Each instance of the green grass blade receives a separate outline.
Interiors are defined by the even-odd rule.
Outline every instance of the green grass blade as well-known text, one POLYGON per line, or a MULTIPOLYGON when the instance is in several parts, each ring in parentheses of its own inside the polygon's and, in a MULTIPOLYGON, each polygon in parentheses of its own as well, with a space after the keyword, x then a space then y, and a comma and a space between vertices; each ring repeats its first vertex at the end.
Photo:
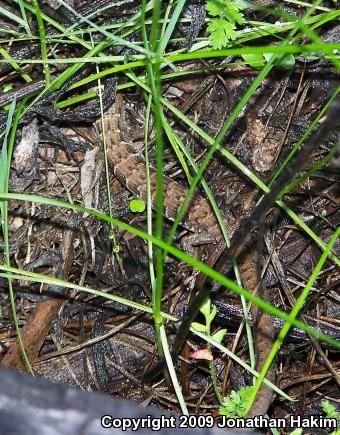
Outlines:
POLYGON ((32 5, 35 11, 35 12, 38 28, 40 40, 40 44, 41 54, 42 59, 45 63, 43 64, 43 68, 45 79, 46 86, 50 85, 50 73, 49 66, 47 62, 48 59, 46 41, 46 35, 45 30, 44 23, 42 18, 38 0, 32 0, 32 5))
MULTIPOLYGON (((0 193, 5 195, 8 191, 10 168, 16 132, 24 103, 24 100, 17 109, 14 119, 13 118, 16 107, 16 98, 14 98, 10 106, 7 119, 5 134, 0 155, 0 193)), ((21 335, 16 311, 13 285, 12 280, 8 277, 8 285, 11 309, 15 328, 20 350, 24 361, 28 371, 33 374, 32 369, 25 350, 21 335)), ((4 244, 4 249, 6 266, 10 267, 9 243, 8 220, 8 202, 0 202, 0 218, 4 244)))

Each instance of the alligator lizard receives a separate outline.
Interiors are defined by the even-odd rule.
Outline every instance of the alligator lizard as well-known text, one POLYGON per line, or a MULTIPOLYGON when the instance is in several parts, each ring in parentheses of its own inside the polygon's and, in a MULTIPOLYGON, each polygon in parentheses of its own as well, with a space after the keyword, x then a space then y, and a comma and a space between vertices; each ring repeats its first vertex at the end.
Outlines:
MULTIPOLYGON (((120 121, 123 111, 123 95, 117 95, 115 102, 105 115, 104 125, 108 148, 108 158, 116 176, 132 193, 146 199, 146 186, 145 163, 141 157, 136 152, 132 144, 125 140, 120 129, 120 121)), ((191 202, 184 219, 181 225, 188 230, 208 233, 221 245, 223 245, 221 231, 208 201, 197 193, 191 202)), ((164 211, 165 217, 173 221, 186 194, 186 190, 183 186, 169 178, 164 177, 164 211)), ((271 347, 268 338, 272 336, 274 330, 272 320, 269 315, 265 314, 259 317, 258 331, 259 335, 257 341, 259 348, 257 353, 260 357, 258 361, 258 369, 261 367, 271 347)), ((255 256, 254 252, 247 252, 240 261, 239 266, 244 286, 251 291, 257 290, 258 285, 255 256)), ((261 400, 258 400, 257 413, 265 414, 271 402, 271 390, 265 386, 266 391, 261 394, 261 400)), ((156 171, 151 168, 150 173, 152 193, 156 191, 156 171)), ((225 220, 225 224, 228 229, 235 229, 237 221, 225 220)), ((183 336, 177 343, 177 348, 173 350, 173 355, 178 353, 185 339, 183 336)), ((269 380, 274 381, 273 371, 269 380)), ((212 250, 217 250, 215 245, 212 250)), ((224 112, 227 113, 227 107, 224 112)))

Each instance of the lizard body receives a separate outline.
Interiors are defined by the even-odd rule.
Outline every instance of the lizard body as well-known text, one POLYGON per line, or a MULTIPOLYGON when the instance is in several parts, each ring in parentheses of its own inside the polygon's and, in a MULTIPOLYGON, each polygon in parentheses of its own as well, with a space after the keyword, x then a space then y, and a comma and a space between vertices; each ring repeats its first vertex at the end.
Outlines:
MULTIPOLYGON (((122 95, 117 95, 115 102, 105 116, 105 124, 106 134, 108 138, 108 158, 116 176, 133 194, 137 195, 145 200, 146 198, 146 185, 145 162, 130 143, 125 140, 120 130, 120 119, 122 112, 122 95)), ((193 232, 208 232, 217 242, 222 239, 221 231, 208 201, 197 193, 192 200, 184 219, 180 224, 186 229, 193 232)), ((167 219, 174 221, 178 211, 186 195, 186 189, 181 185, 168 177, 164 177, 164 214, 167 219)), ((154 204, 156 188, 156 172, 152 167, 150 170, 150 178, 153 206, 154 204)), ((225 224, 227 228, 235 228, 236 223, 229 220, 225 220, 225 224)))

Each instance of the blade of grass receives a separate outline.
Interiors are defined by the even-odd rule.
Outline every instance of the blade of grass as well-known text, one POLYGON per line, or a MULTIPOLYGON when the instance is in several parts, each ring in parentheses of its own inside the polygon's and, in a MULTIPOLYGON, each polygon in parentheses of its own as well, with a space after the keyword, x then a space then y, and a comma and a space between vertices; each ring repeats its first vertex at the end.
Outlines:
MULTIPOLYGON (((235 48, 221 49, 220 51, 210 50, 198 51, 191 53, 170 55, 163 59, 162 62, 167 62, 167 65, 172 65, 178 62, 185 62, 190 60, 213 59, 222 57, 235 56, 246 54, 285 54, 320 53, 331 55, 340 51, 340 44, 316 44, 294 45, 285 46, 281 45, 269 46, 259 46, 235 48)), ((100 57, 81 57, 48 59, 45 63, 65 65, 63 64, 96 63, 103 63, 124 61, 124 56, 118 55, 107 55, 100 57)), ((41 64, 44 62, 39 59, 22 59, 17 61, 18 64, 41 64)), ((130 55, 129 59, 133 61, 138 60, 144 60, 144 54, 140 55, 130 55)), ((337 53, 335 59, 340 58, 337 53)))
POLYGON ((291 45, 255 46, 247 47, 229 48, 218 50, 204 50, 182 54, 170 55, 166 58, 170 62, 177 63, 175 62, 194 60, 235 56, 246 54, 261 54, 265 53, 272 54, 286 54, 290 53, 295 54, 305 53, 320 52, 327 54, 332 54, 340 50, 340 44, 327 43, 322 44, 291 45))
MULTIPOLYGON (((150 85, 153 105, 153 111, 155 123, 156 164, 156 214, 155 237, 161 240, 163 236, 164 204, 163 156, 163 135, 160 108, 161 83, 160 70, 160 58, 158 49, 160 30, 159 19, 160 21, 161 3, 159 0, 155 0, 152 16, 152 23, 150 35, 150 40, 148 40, 145 24, 145 2, 143 1, 144 12, 142 11, 143 20, 142 22, 144 30, 143 29, 144 46, 153 50, 156 54, 155 58, 151 60, 148 55, 146 59, 147 79, 150 85)), ((153 315, 157 348, 159 355, 163 356, 164 346, 167 346, 167 342, 162 340, 161 327, 163 322, 163 318, 161 314, 161 303, 163 288, 164 271, 163 250, 156 246, 155 252, 156 254, 156 285, 152 294, 153 311, 153 315)))
POLYGON ((168 369, 172 382, 172 384, 179 402, 183 415, 189 415, 184 398, 183 397, 182 390, 179 384, 176 372, 174 367, 169 348, 165 331, 164 325, 160 325, 160 336, 162 341, 164 356, 166 360, 168 369))
POLYGON ((27 83, 32 82, 32 80, 30 76, 23 70, 17 62, 7 51, 2 48, 4 47, 0 47, 0 55, 2 55, 6 62, 8 62, 12 67, 27 83))
MULTIPOLYGON (((108 159, 107 154, 107 148, 108 150, 106 135, 107 132, 105 128, 104 119, 104 111, 103 102, 102 87, 101 80, 98 78, 97 94, 99 102, 100 109, 101 115, 101 125, 102 143, 102 147, 104 158, 104 169, 105 175, 106 193, 106 197, 108 205, 109 214, 113 216, 113 210, 111 198, 110 184, 109 167, 108 159)), ((112 252, 113 252, 120 269, 122 272, 122 267, 121 260, 119 254, 119 247, 117 243, 114 231, 114 228, 111 224, 111 233, 110 238, 112 245, 112 252)))
MULTIPOLYGON (((147 231, 149 235, 153 235, 152 228, 152 196, 151 191, 150 170, 148 152, 149 147, 148 146, 149 131, 150 119, 152 104, 152 99, 151 95, 147 95, 147 103, 145 120, 144 133, 145 155, 146 186, 147 198, 146 197, 147 207, 147 231)), ((154 294, 156 287, 155 271, 153 261, 153 246, 150 240, 147 242, 148 248, 148 258, 149 272, 152 294, 154 294)))
MULTIPOLYGON (((22 9, 22 16, 26 18, 26 20, 13 13, 6 9, 1 6, 0 9, 0 13, 12 21, 13 21, 25 29, 28 34, 31 33, 28 25, 26 16, 24 12, 24 9, 22 9)), ((17 1, 19 2, 20 8, 22 7, 22 0, 17 1)))
MULTIPOLYGON (((21 102, 16 111, 14 119, 13 117, 16 107, 16 99, 14 98, 10 106, 8 114, 4 138, 0 155, 0 194, 4 194, 8 193, 10 168, 15 138, 20 116, 25 100, 21 102)), ((26 353, 20 332, 16 310, 15 303, 14 291, 11 279, 8 279, 8 285, 11 309, 15 328, 20 350, 24 361, 28 371, 33 374, 31 366, 26 353)), ((10 267, 9 242, 8 221, 8 202, 0 202, 0 218, 2 231, 3 235, 4 245, 5 260, 7 267, 10 267)))
POLYGON ((46 35, 45 30, 44 23, 42 18, 38 0, 32 0, 32 5, 35 11, 35 12, 38 28, 40 40, 40 47, 42 60, 44 61, 43 68, 46 86, 49 86, 50 82, 50 72, 48 63, 46 63, 47 59, 48 59, 46 42, 46 35))
POLYGON ((160 41, 158 47, 158 51, 159 57, 163 55, 176 25, 182 12, 184 6, 186 2, 186 0, 178 0, 175 8, 171 18, 166 28, 165 32, 160 41))
POLYGON ((30 29, 29 24, 25 10, 24 4, 23 0, 18 0, 20 10, 22 18, 24 23, 24 27, 26 31, 27 34, 31 34, 31 33, 30 29))

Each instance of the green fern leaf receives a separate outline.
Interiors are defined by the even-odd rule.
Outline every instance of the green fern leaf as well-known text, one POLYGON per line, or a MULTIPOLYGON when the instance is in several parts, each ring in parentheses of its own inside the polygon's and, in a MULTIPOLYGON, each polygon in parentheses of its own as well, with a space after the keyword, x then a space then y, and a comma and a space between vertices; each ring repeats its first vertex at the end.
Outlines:
POLYGON ((228 418, 243 418, 245 415, 252 391, 254 387, 250 386, 242 388, 238 391, 232 391, 229 396, 223 398, 222 405, 219 409, 220 415, 224 415, 228 418))
POLYGON ((230 40, 236 39, 235 25, 225 20, 221 19, 215 19, 210 22, 208 26, 208 30, 210 34, 210 38, 211 44, 214 49, 220 49, 226 46, 230 40))
POLYGON ((232 23, 236 23, 241 24, 245 22, 243 14, 238 11, 243 10, 244 6, 238 3, 233 3, 231 2, 226 6, 224 14, 227 19, 232 23))

